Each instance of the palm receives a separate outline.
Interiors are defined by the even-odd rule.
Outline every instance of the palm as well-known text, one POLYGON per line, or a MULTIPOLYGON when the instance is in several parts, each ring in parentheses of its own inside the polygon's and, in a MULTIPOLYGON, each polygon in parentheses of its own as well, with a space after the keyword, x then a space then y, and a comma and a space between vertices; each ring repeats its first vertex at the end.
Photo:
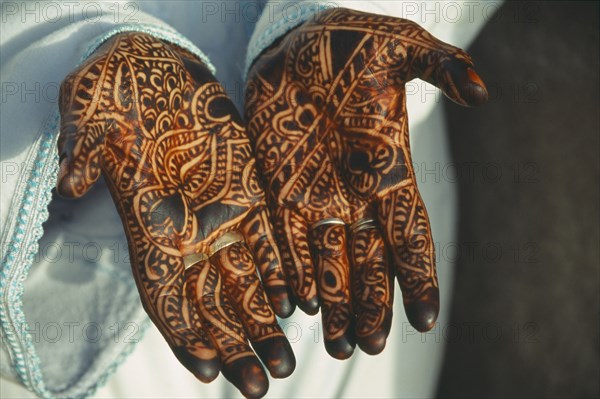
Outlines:
POLYGON ((103 174, 108 184, 126 229, 134 273, 145 308, 181 361, 202 380, 215 378, 221 362, 224 374, 248 396, 260 396, 268 385, 266 376, 248 343, 248 338, 273 375, 284 376, 293 370, 293 356, 263 290, 255 268, 255 261, 261 271, 265 288, 276 308, 285 314, 285 298, 281 299, 281 291, 285 290, 266 210, 263 191, 259 187, 249 141, 235 109, 222 88, 205 66, 189 53, 144 34, 128 33, 107 42, 81 67, 66 79, 61 90, 62 127, 59 142, 62 158, 58 192, 69 197, 81 196, 103 174), (184 258, 192 255, 209 253, 211 244, 226 232, 240 232, 248 246, 236 243, 184 271, 184 258))
MULTIPOLYGON (((392 285, 389 280, 387 246, 399 280, 411 322, 420 330, 431 329, 438 309, 438 290, 434 264, 433 245, 425 208, 418 193, 412 169, 407 124, 404 84, 416 76, 426 77, 447 89, 456 77, 446 74, 445 65, 459 63, 464 70, 471 62, 464 52, 438 41, 412 22, 336 8, 302 25, 264 53, 250 70, 246 108, 249 134, 255 147, 258 163, 265 176, 268 199, 274 215, 287 272, 300 306, 311 313, 315 311, 318 294, 323 310, 326 344, 332 356, 345 357, 351 353, 354 339, 369 353, 382 350, 391 320, 392 285), (319 222, 330 218, 341 220, 348 226, 370 217, 378 222, 378 229, 347 229, 337 224, 326 228, 319 222), (351 331, 353 314, 357 316, 356 331, 351 331)), ((458 102, 466 102, 459 91, 448 93, 458 102)))

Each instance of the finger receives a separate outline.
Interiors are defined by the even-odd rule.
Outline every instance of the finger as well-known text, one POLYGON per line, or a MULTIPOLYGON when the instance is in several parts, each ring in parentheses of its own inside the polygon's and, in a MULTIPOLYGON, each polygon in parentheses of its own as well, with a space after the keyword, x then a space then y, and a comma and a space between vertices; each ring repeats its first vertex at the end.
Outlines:
POLYGON ((390 249, 396 273, 402 292, 404 304, 408 319, 413 326, 419 331, 428 331, 434 326, 439 310, 439 296, 438 285, 435 267, 434 246, 431 235, 430 226, 425 207, 414 184, 410 182, 387 194, 380 200, 378 212, 379 221, 383 229, 384 238, 390 249))
POLYGON ((185 295, 183 272, 184 267, 181 257, 174 253, 170 254, 155 246, 141 239, 136 241, 147 250, 136 252, 139 254, 131 264, 139 266, 134 268, 134 273, 140 291, 142 302, 147 313, 171 347, 178 360, 199 379, 204 382, 210 382, 218 376, 220 368, 220 363, 217 353, 203 329, 200 319, 193 306, 185 295))
POLYGON ((96 63, 92 63, 87 67, 66 78, 61 85, 59 104, 61 123, 58 145, 60 167, 57 183, 57 191, 62 197, 75 198, 84 195, 100 176, 100 155, 103 148, 105 121, 97 120, 99 100, 96 87, 102 80, 96 63))
POLYGON ((243 242, 238 242, 221 250, 210 259, 219 266, 219 270, 223 279, 223 286, 234 307, 255 350, 274 378, 284 378, 290 375, 295 367, 295 358, 291 347, 277 322, 275 315, 268 302, 257 274, 250 251, 243 242))
POLYGON ((161 227, 151 224, 155 213, 153 206, 161 202, 152 200, 153 196, 148 194, 156 191, 148 188, 134 197, 122 195, 112 179, 107 177, 106 181, 122 220, 128 243, 132 270, 144 309, 163 336, 180 362, 201 381, 210 382, 218 376, 221 364, 217 353, 205 331, 195 307, 187 298, 184 286, 184 262, 180 251, 166 232, 171 231, 176 215, 160 219, 161 227))
POLYGON ((297 304, 305 313, 312 315, 316 314, 319 308, 319 304, 315 279, 315 275, 308 243, 306 224, 302 218, 292 211, 285 208, 278 208, 273 216, 275 234, 281 252, 283 268, 297 304))
MULTIPOLYGON (((181 299, 183 307, 187 309, 193 330, 188 326, 184 326, 184 333, 189 336, 188 341, 190 344, 184 347, 178 347, 173 349, 174 354, 183 365, 187 368, 199 379, 203 382, 208 383, 214 380, 218 375, 221 368, 221 363, 217 352, 212 344, 210 336, 203 326, 197 310, 197 306, 187 297, 181 299)), ((182 292, 186 293, 185 284, 182 292)))
POLYGON ((390 268, 386 253, 385 245, 377 226, 370 224, 357 227, 351 234, 349 242, 349 251, 352 268, 352 294, 354 309, 357 316, 356 323, 356 336, 359 347, 365 352, 372 355, 380 353, 385 347, 387 337, 391 328, 393 295, 393 280, 390 274, 390 268))
POLYGON ((411 40, 415 42, 414 57, 412 65, 414 76, 429 82, 442 90, 447 97, 461 105, 479 105, 487 101, 488 95, 485 85, 473 68, 473 63, 469 55, 462 50, 439 40, 414 23, 415 29, 419 35, 412 35, 411 40))
POLYGON ((277 315, 284 318, 290 316, 294 310, 294 306, 290 300, 288 293, 289 289, 283 272, 281 259, 270 224, 268 211, 266 207, 260 206, 251 213, 241 227, 246 240, 260 273, 263 287, 277 315))
POLYGON ((317 274, 318 290, 321 307, 325 347, 331 356, 338 359, 345 359, 351 356, 354 350, 355 344, 354 334, 352 328, 352 310, 350 292, 349 263, 346 251, 346 242, 345 225, 336 224, 324 224, 311 229, 311 243, 317 274))
POLYGON ((222 287, 222 281, 217 266, 208 261, 203 261, 186 270, 187 290, 188 297, 192 299, 198 307, 199 315, 211 337, 212 341, 220 356, 223 375, 240 390, 245 397, 260 398, 268 391, 269 384, 265 371, 249 345, 243 327, 222 287))

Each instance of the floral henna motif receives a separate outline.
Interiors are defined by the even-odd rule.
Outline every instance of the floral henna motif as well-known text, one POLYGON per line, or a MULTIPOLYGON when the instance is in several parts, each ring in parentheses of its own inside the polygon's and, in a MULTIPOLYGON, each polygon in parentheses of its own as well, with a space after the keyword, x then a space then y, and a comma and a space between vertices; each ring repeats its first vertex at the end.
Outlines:
POLYGON ((182 363, 204 382, 218 376, 219 368, 246 396, 261 397, 269 387, 266 375, 248 342, 248 338, 274 377, 289 376, 295 365, 293 353, 276 321, 269 299, 279 314, 286 315, 293 310, 287 298, 287 291, 263 193, 259 185, 252 150, 243 125, 232 103, 206 66, 189 53, 175 46, 141 33, 122 33, 104 43, 89 60, 66 78, 61 89, 60 107, 61 115, 59 193, 70 198, 84 195, 102 174, 106 180, 123 221, 129 244, 133 271, 145 309, 182 363), (223 249, 210 258, 184 271, 184 256, 207 253, 214 240, 231 231, 240 231, 245 241, 223 249), (263 286, 256 273, 257 265, 263 276, 263 286))
POLYGON ((391 325, 393 288, 388 263, 392 265, 401 287, 408 318, 418 330, 425 331, 433 326, 438 313, 439 299, 433 252, 434 248, 426 212, 418 192, 411 162, 404 84, 417 76, 438 86, 454 101, 463 105, 483 103, 488 96, 485 87, 472 68, 472 61, 465 52, 436 39, 412 21, 343 9, 332 9, 324 12, 291 31, 259 57, 249 71, 245 111, 248 122, 248 130, 263 178, 286 273, 297 303, 305 312, 314 313, 322 305, 326 347, 333 357, 344 358, 351 355, 355 339, 365 352, 373 354, 382 351, 391 325), (365 219, 375 220, 370 228, 354 230, 319 222, 330 218, 343 222, 348 226, 365 219), (353 335, 347 332, 354 325, 353 335), (344 346, 338 341, 344 336, 344 346))

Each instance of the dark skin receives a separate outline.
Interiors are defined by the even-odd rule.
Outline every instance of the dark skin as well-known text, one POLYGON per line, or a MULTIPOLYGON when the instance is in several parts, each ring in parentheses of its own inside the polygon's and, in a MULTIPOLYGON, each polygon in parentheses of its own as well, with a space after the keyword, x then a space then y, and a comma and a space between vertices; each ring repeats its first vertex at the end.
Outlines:
POLYGON ((274 378, 289 376, 295 367, 295 359, 290 346, 275 318, 275 313, 288 314, 290 306, 281 292, 287 292, 263 192, 259 184, 250 144, 240 117, 221 86, 203 63, 187 51, 143 33, 130 33, 115 35, 63 81, 60 99, 61 129, 58 145, 61 162, 57 188, 60 195, 71 198, 83 196, 102 174, 106 181, 123 223, 128 241, 132 269, 144 307, 181 363, 203 382, 212 381, 221 371, 246 397, 262 397, 268 389, 268 379, 259 357, 274 378), (184 268, 184 256, 211 252, 210 245, 231 232, 235 232, 243 238, 188 268, 184 268))
POLYGON ((332 9, 322 13, 291 31, 257 58, 248 75, 245 112, 248 123, 248 131, 262 176, 287 279, 295 303, 308 314, 315 314, 321 307, 326 350, 335 358, 343 359, 352 355, 356 342, 365 353, 376 354, 383 350, 391 326, 394 275, 399 282, 408 319, 418 331, 428 331, 434 326, 439 310, 439 292, 435 266, 434 246, 426 210, 418 191, 411 160, 404 84, 415 78, 421 78, 442 89, 446 96, 461 105, 479 105, 487 100, 487 90, 474 70, 472 60, 464 51, 440 41, 411 21, 344 9, 332 9), (346 224, 319 223, 331 218, 346 224), (366 218, 374 222, 358 226, 366 218))

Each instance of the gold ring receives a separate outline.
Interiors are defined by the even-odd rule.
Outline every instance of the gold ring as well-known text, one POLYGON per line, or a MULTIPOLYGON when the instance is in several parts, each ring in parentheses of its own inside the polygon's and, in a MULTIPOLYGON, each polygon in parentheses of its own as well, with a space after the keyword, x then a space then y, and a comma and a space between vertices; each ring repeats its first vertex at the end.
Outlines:
POLYGON ((186 270, 191 267, 198 263, 205 261, 209 258, 208 257, 207 255, 203 253, 197 253, 199 254, 194 254, 188 255, 183 257, 184 266, 186 270))
POLYGON ((315 229, 321 226, 328 225, 345 225, 345 223, 342 219, 338 218, 327 218, 314 223, 311 227, 311 229, 315 229))
POLYGON ((207 260, 216 253, 225 248, 239 242, 245 242, 242 234, 236 231, 232 231, 224 234, 216 240, 209 246, 208 250, 208 254, 204 253, 193 254, 189 255, 183 257, 184 266, 186 270, 191 267, 200 262, 206 261, 207 260))
POLYGON ((360 231, 373 228, 377 228, 377 226, 374 219, 370 218, 362 218, 364 219, 360 219, 351 225, 350 224, 349 230, 355 234, 359 232, 360 231))
POLYGON ((244 238, 241 233, 236 231, 232 231, 226 233, 213 242, 213 243, 209 248, 209 252, 208 257, 213 256, 217 252, 229 246, 239 242, 243 242, 244 238))

